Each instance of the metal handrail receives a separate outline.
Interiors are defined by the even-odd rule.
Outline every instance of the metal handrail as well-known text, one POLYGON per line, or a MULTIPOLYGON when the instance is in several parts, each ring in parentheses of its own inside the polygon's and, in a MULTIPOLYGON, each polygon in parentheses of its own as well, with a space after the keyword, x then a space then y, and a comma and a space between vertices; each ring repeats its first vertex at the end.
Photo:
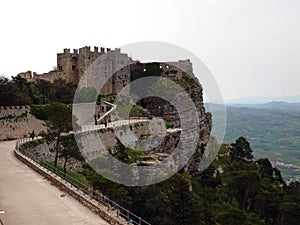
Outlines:
POLYGON ((119 120, 112 122, 108 123, 106 127, 105 126, 104 124, 92 125, 83 126, 74 133, 82 133, 86 132, 99 130, 109 128, 116 128, 121 126, 134 124, 137 123, 151 121, 146 117, 130 117, 126 118, 120 118, 119 120))
POLYGON ((139 225, 152 225, 140 217, 121 206, 117 203, 113 201, 101 193, 93 190, 89 187, 78 180, 69 175, 62 170, 47 162, 39 161, 35 155, 26 151, 22 152, 20 149, 21 145, 25 143, 32 141, 30 138, 22 138, 17 140, 16 147, 16 151, 24 156, 36 164, 38 164, 49 172, 59 177, 67 183, 72 187, 74 187, 78 190, 82 191, 83 194, 89 196, 90 200, 95 200, 99 204, 101 204, 108 208, 106 210, 111 210, 116 212, 116 216, 124 218, 129 223, 139 225))
POLYGON ((98 119, 97 118, 97 122, 99 125, 104 118, 105 120, 106 115, 107 116, 113 111, 117 108, 117 106, 111 103, 106 101, 102 101, 103 103, 112 107, 112 108, 103 115, 98 119))

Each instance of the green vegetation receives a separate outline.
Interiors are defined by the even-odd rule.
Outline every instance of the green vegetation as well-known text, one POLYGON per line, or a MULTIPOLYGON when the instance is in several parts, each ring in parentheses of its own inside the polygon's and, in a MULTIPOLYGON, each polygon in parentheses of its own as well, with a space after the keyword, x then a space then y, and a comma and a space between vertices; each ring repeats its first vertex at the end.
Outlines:
POLYGON ((31 105, 30 110, 30 114, 31 114, 37 118, 38 119, 43 120, 47 120, 48 117, 45 111, 45 108, 50 106, 48 105, 50 104, 46 104, 44 105, 31 105))
POLYGON ((37 80, 34 82, 29 82, 25 79, 18 76, 16 76, 11 79, 4 77, 0 77, 0 106, 6 106, 29 105, 33 104, 37 105, 50 103, 55 101, 68 104, 73 102, 73 100, 76 88, 76 85, 69 83, 62 79, 58 79, 51 83, 49 81, 41 80, 37 80))
POLYGON ((99 94, 97 98, 96 104, 99 105, 100 105, 102 100, 112 103, 114 103, 116 96, 114 95, 105 95, 99 94))
POLYGON ((75 97, 74 102, 79 103, 88 103, 95 102, 97 99, 97 90, 93 87, 82 87, 84 88, 80 89, 78 93, 76 93, 75 97))
MULTIPOLYGON (((92 186, 94 190, 99 191, 113 200, 137 214, 152 224, 173 224, 190 225, 207 224, 236 225, 245 224, 252 225, 263 224, 270 225, 297 224, 300 218, 300 183, 294 182, 288 185, 284 182, 278 169, 274 168, 268 159, 264 158, 254 161, 250 144, 244 137, 240 137, 233 143, 229 145, 223 144, 216 160, 205 170, 192 175, 183 170, 167 180, 151 186, 135 187, 129 187, 112 182, 99 175, 85 163, 83 163, 83 171, 79 172, 71 171, 65 171, 68 175, 80 180, 84 184, 92 186), (218 172, 221 166, 222 172, 218 172)), ((142 158, 146 153, 123 147, 119 142, 119 152, 113 156, 124 162, 131 163, 142 158)), ((71 138, 66 146, 75 145, 75 139, 71 138)))
POLYGON ((26 118, 27 116, 27 112, 24 112, 19 115, 12 115, 10 114, 6 116, 0 117, 0 120, 4 120, 16 118, 26 118))
POLYGON ((59 156, 60 157, 64 159, 63 169, 64 173, 64 178, 66 177, 67 171, 66 169, 67 163, 70 158, 74 158, 80 161, 84 160, 83 159, 75 140, 74 135, 69 135, 61 137, 62 149, 60 149, 59 156))
POLYGON ((171 128, 171 124, 166 120, 164 120, 164 121, 166 128, 167 129, 171 128))
POLYGON ((128 164, 136 163, 138 161, 144 161, 151 160, 152 158, 147 156, 147 153, 144 151, 133 149, 126 147, 117 139, 117 143, 116 147, 118 151, 112 155, 118 160, 128 164))
POLYGON ((188 93, 190 93, 190 95, 193 101, 197 101, 195 100, 200 97, 199 93, 200 87, 198 82, 193 74, 191 74, 183 73, 182 79, 176 80, 174 81, 177 83, 188 93))
POLYGON ((57 167, 57 163, 59 155, 60 150, 60 146, 62 137, 62 133, 67 133, 72 130, 72 108, 69 106, 62 103, 53 103, 46 107, 45 108, 45 113, 47 116, 48 120, 46 121, 46 125, 48 129, 47 133, 43 134, 44 138, 49 142, 51 142, 55 140, 56 144, 55 145, 55 151, 54 166, 57 167))
POLYGON ((154 76, 160 76, 163 71, 164 70, 160 68, 160 64, 155 62, 153 63, 148 63, 146 64, 144 69, 142 73, 141 72, 141 77, 154 76))
POLYGON ((117 106, 117 110, 119 117, 141 117, 143 114, 143 108, 139 106, 130 104, 118 104, 117 106))
MULTIPOLYGON (((43 135, 46 142, 55 142, 53 164, 56 169, 58 157, 62 157, 64 160, 62 177, 66 177, 66 174, 80 180, 84 184, 91 185, 94 190, 102 193, 151 223, 165 225, 173 224, 188 225, 210 224, 227 225, 253 224, 279 225, 300 223, 300 182, 294 182, 286 185, 279 170, 273 166, 268 158, 254 158, 253 154, 259 152, 272 153, 275 146, 278 154, 283 154, 284 150, 289 153, 290 158, 295 164, 300 161, 297 151, 299 142, 300 113, 279 111, 249 111, 242 109, 237 109, 235 116, 229 109, 227 135, 225 141, 229 143, 241 135, 247 138, 241 137, 229 145, 223 144, 218 156, 205 171, 190 173, 184 169, 165 181, 154 185, 139 187, 126 186, 109 181, 98 174, 88 165, 84 163, 75 141, 73 135, 65 136, 61 133, 67 133, 72 129, 71 117, 72 119, 71 107, 67 104, 73 102, 74 86, 59 79, 52 84, 46 81, 38 81, 32 84, 17 76, 10 81, 4 78, 0 78, 0 99, 1 105, 11 105, 34 104, 31 113, 40 118, 46 118, 48 133, 43 135), (82 171, 67 171, 66 166, 70 157, 82 162, 83 166, 82 171), (247 139, 253 142, 255 151, 254 153, 247 139)), ((119 142, 114 156, 121 161, 130 164, 139 161, 151 160, 145 152, 127 148, 119 142)), ((190 76, 185 74, 183 79, 178 83, 190 93, 194 101, 199 97, 199 88, 190 76)), ((159 76, 161 72, 158 64, 149 64, 139 75, 143 77, 152 76, 159 76)), ((129 116, 140 116, 143 109, 129 104, 119 108, 120 112, 130 112, 129 116)), ((79 97, 83 100, 90 100, 94 93, 92 89, 85 89, 79 97)), ((40 139, 22 146, 22 151, 40 144, 40 139)), ((200 149, 196 154, 201 155, 202 153, 200 149)), ((107 96, 98 96, 98 99, 104 98, 107 96)), ((155 85, 155 80, 150 86, 155 85)))
MULTIPOLYGON (((140 66, 140 70, 138 71, 131 71, 131 81, 133 81, 139 78, 153 76, 157 76, 157 77, 161 75, 163 71, 164 70, 160 68, 160 64, 155 62, 151 63, 147 63, 143 69, 143 66, 140 66)), ((135 67, 138 68, 138 67, 139 66, 135 67)))
POLYGON ((229 107, 227 109, 227 116, 228 120, 226 132, 225 142, 230 142, 239 134, 244 136, 251 141, 254 149, 268 151, 281 150, 279 149, 285 150, 300 149, 300 133, 299 129, 300 125, 300 113, 296 111, 271 110, 263 109, 237 108, 229 107))
POLYGON ((152 158, 151 157, 147 157, 147 153, 144 151, 137 150, 126 147, 123 151, 119 151, 116 153, 114 155, 115 158, 125 163, 130 164, 135 163, 138 161, 145 161, 152 160, 152 158))
POLYGON ((43 143, 45 141, 38 139, 36 139, 36 140, 24 143, 21 147, 20 149, 22 153, 23 152, 26 150, 26 149, 35 147, 43 143))
MULTIPOLYGON (((300 129, 299 131, 300 123, 300 115, 299 111, 287 110, 266 109, 227 107, 227 125, 224 143, 231 143, 237 136, 241 135, 250 140, 254 150, 254 155, 256 158, 267 157, 273 162, 277 160, 285 162, 286 164, 290 163, 296 166, 300 166, 300 129)), ((283 172, 284 179, 296 178, 300 178, 299 172, 296 168, 279 167, 283 172)), ((218 121, 214 121, 215 126, 218 127, 218 121)), ((217 110, 216 114, 219 113, 217 110)))

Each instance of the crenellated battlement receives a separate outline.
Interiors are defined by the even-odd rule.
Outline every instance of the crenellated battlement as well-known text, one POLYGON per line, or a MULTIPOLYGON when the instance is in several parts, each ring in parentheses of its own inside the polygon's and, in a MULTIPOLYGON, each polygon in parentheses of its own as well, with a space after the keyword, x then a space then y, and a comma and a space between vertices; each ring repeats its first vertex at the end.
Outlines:
MULTIPOLYGON (((68 48, 63 49, 63 53, 59 53, 56 55, 67 57, 69 57, 73 55, 88 54, 100 54, 100 55, 108 52, 111 51, 111 48, 107 48, 95 46, 93 47, 93 51, 91 50, 91 46, 87 46, 77 49, 73 49, 73 51, 72 51, 68 48)), ((116 48, 115 51, 120 51, 120 49, 118 48, 116 48)))
MULTIPOLYGON (((106 84, 103 89, 104 94, 111 94, 116 93, 129 83, 130 83, 130 67, 125 67, 134 61, 126 54, 121 52, 121 48, 116 48, 114 49, 95 46, 92 49, 91 46, 84 46, 84 47, 77 49, 64 48, 62 52, 57 54, 57 66, 54 70, 41 74, 37 74, 34 72, 29 71, 18 74, 29 81, 33 81, 39 79, 47 80, 51 82, 60 78, 77 84, 83 76, 85 72, 94 61, 102 55, 111 51, 113 58, 117 57, 116 63, 123 69, 117 72, 106 84)), ((159 63, 160 67, 162 70, 162 77, 168 77, 174 79, 181 79, 183 72, 192 73, 192 63, 188 60, 180 60, 176 62, 163 62, 159 63)), ((137 71, 145 68, 145 64, 137 63, 139 64, 134 66, 137 71)), ((111 67, 107 68, 111 70, 111 67)))

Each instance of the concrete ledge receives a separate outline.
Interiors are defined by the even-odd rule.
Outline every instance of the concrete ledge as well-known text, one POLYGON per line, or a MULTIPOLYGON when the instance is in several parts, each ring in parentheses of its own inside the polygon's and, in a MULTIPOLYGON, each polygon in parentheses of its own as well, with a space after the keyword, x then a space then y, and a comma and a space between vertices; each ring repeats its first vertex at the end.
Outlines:
POLYGON ((47 170, 43 167, 36 163, 32 160, 21 153, 19 151, 15 150, 15 155, 18 159, 37 172, 51 181, 54 185, 63 190, 82 204, 91 210, 96 214, 109 223, 113 225, 124 225, 128 223, 120 217, 116 217, 110 214, 109 211, 100 205, 91 201, 88 196, 72 187, 71 185, 53 173, 47 170))

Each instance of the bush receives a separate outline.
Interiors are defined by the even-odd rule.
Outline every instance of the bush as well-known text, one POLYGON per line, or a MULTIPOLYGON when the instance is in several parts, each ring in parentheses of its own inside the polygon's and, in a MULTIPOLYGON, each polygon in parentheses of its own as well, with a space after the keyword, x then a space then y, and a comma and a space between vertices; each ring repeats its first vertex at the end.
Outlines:
POLYGON ((93 87, 83 87, 77 94, 76 92, 75 101, 75 102, 80 103, 89 103, 97 101, 97 90, 93 87))
POLYGON ((30 114, 31 114, 37 118, 38 119, 42 120, 46 120, 48 119, 47 115, 45 111, 46 106, 49 106, 49 104, 44 104, 46 105, 32 105, 30 108, 30 114))

